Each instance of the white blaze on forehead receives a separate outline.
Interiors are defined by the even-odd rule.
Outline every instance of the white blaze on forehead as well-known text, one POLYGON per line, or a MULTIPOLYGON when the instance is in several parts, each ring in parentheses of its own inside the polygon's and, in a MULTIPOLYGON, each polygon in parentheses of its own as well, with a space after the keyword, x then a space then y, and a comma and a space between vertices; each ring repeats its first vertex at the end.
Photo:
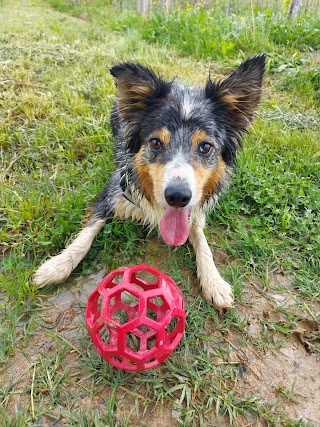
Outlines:
POLYGON ((186 120, 188 120, 191 116, 194 110, 195 106, 194 101, 188 97, 185 97, 183 101, 182 107, 183 117, 186 120))
POLYGON ((196 108, 196 104, 193 96, 189 93, 185 93, 183 99, 182 104, 182 108, 183 118, 186 120, 190 119, 196 108))
POLYGON ((181 84, 177 84, 175 88, 173 89, 173 93, 175 90, 175 95, 178 100, 179 98, 181 109, 181 114, 183 119, 185 120, 189 120, 192 116, 197 107, 195 97, 195 93, 194 88, 188 87, 190 88, 187 88, 181 84))

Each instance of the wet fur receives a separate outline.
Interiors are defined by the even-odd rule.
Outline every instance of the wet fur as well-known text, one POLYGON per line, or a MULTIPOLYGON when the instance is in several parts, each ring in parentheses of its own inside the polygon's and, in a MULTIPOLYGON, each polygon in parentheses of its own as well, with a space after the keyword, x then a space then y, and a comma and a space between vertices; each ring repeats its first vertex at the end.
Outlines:
POLYGON ((197 273, 204 297, 217 308, 226 308, 232 306, 233 298, 231 286, 221 278, 215 266, 210 248, 204 234, 205 216, 227 186, 236 161, 236 152, 242 144, 241 139, 253 119, 260 99, 265 57, 261 55, 247 60, 228 78, 220 82, 214 82, 209 78, 204 88, 183 86, 175 81, 165 81, 155 75, 153 71, 139 64, 125 63, 114 66, 110 71, 115 80, 117 88, 116 102, 111 115, 111 124, 115 142, 115 158, 116 170, 105 189, 98 198, 92 215, 76 239, 60 254, 46 261, 33 275, 33 282, 39 286, 64 281, 87 253, 94 238, 107 222, 114 217, 133 220, 157 228, 169 202, 166 190, 170 187, 178 188, 178 195, 189 194, 186 202, 174 194, 174 200, 170 199, 170 209, 187 209, 189 213, 190 234, 189 239, 196 253, 197 273), (160 151, 152 145, 152 141, 161 141, 160 151), (210 150, 208 155, 201 152, 209 146, 210 150))

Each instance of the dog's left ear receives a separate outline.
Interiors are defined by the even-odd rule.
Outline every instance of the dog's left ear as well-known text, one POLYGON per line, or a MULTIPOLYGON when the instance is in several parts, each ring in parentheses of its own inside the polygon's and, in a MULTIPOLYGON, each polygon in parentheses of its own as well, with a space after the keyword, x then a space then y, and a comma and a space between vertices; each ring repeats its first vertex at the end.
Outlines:
POLYGON ((109 70, 115 79, 117 90, 117 110, 120 117, 125 121, 126 125, 127 148, 132 152, 136 152, 141 147, 138 140, 139 126, 145 116, 158 102, 168 94, 171 88, 171 83, 167 82, 156 76, 152 70, 137 63, 126 62, 115 66, 109 70))
POLYGON ((215 114, 224 124, 232 139, 236 145, 241 145, 241 136, 247 129, 254 117, 261 95, 262 82, 266 59, 265 55, 260 55, 251 58, 242 63, 238 69, 229 77, 225 80, 221 82, 215 83, 209 78, 205 88, 206 95, 212 102, 213 110, 215 114))

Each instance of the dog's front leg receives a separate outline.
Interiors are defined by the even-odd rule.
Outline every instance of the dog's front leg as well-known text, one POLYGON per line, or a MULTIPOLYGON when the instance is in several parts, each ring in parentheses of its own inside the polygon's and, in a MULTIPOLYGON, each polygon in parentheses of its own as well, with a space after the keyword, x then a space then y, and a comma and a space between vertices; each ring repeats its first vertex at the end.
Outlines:
POLYGON ((73 242, 66 247, 60 254, 51 258, 41 265, 33 275, 31 279, 34 284, 40 287, 50 284, 56 284, 61 283, 66 280, 88 252, 95 237, 103 227, 106 221, 103 219, 92 219, 80 232, 73 242))
POLYGON ((216 307, 219 308, 231 308, 233 301, 233 295, 231 286, 221 277, 215 265, 210 247, 209 246, 203 230, 204 226, 204 218, 203 221, 193 224, 191 228, 189 239, 195 251, 197 268, 197 273, 201 288, 205 299, 216 307))

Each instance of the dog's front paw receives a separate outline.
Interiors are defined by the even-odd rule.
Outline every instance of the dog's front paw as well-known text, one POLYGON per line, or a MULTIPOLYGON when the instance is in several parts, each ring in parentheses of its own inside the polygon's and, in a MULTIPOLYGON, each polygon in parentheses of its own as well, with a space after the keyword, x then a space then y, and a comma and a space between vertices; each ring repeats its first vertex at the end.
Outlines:
POLYGON ((73 269, 73 264, 71 258, 62 253, 48 260, 38 268, 38 269, 31 277, 31 282, 39 287, 42 287, 51 284, 56 284, 61 283, 67 279, 70 275, 73 269))
POLYGON ((223 308, 231 308, 233 304, 234 298, 231 286, 224 280, 220 277, 211 278, 205 281, 203 280, 201 281, 201 285, 204 297, 207 301, 218 309, 223 308))

